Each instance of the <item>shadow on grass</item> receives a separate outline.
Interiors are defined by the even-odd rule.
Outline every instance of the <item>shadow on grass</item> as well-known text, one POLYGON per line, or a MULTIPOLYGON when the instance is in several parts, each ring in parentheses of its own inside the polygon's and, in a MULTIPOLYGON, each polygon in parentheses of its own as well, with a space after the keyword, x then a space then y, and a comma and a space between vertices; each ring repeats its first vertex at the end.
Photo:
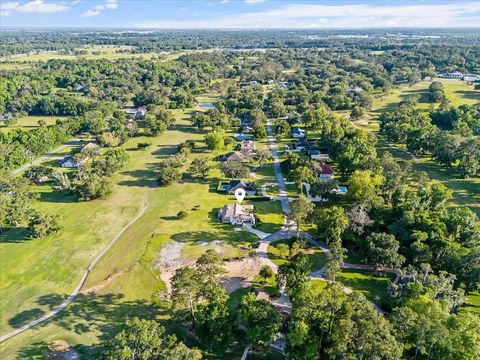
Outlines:
POLYGON ((22 243, 26 241, 31 241, 32 239, 29 235, 29 230, 25 227, 15 227, 17 228, 12 228, 0 234, 0 243, 22 243))
POLYGON ((473 91, 469 90, 458 90, 453 92, 459 97, 463 98, 464 99, 468 99, 480 101, 480 92, 473 91))
POLYGON ((41 192, 39 195, 39 201, 43 202, 58 203, 75 203, 79 201, 78 199, 78 195, 73 193, 71 193, 64 191, 49 191, 47 192, 41 192))
POLYGON ((135 187, 147 187, 154 188, 159 186, 156 180, 158 176, 154 170, 153 169, 153 164, 150 169, 140 169, 120 172, 123 175, 129 176, 135 179, 131 180, 123 180, 118 183, 119 185, 135 187))

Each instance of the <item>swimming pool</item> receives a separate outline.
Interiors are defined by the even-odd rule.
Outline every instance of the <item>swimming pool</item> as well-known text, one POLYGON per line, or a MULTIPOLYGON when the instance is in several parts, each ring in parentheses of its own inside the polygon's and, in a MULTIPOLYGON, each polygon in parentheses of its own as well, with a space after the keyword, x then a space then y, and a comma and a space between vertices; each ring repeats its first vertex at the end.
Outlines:
POLYGON ((215 104, 211 102, 202 102, 204 103, 199 103, 198 106, 204 108, 208 108, 208 109, 216 107, 215 106, 215 104))

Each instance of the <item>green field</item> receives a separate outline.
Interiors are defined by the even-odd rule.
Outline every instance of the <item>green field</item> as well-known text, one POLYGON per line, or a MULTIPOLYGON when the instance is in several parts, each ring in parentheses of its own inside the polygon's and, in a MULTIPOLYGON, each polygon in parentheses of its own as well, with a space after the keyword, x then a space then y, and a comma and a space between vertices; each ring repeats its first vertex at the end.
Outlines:
POLYGON ((65 119, 65 116, 38 116, 30 115, 25 117, 19 118, 17 124, 10 126, 6 126, 3 122, 0 126, 0 132, 4 132, 8 131, 12 129, 18 128, 26 130, 35 128, 39 127, 38 120, 45 120, 47 126, 54 125, 57 119, 65 119))
POLYGON ((387 301, 387 286, 393 279, 395 275, 389 274, 386 276, 378 276, 369 271, 346 269, 342 269, 342 272, 338 275, 337 280, 347 287, 361 293, 369 300, 377 304, 380 304, 387 301))
POLYGON ((478 292, 473 292, 469 294, 465 303, 460 309, 460 311, 465 311, 479 313, 480 315, 480 292, 476 291, 478 292))
MULTIPOLYGON (((83 289, 98 286, 94 294, 82 294, 57 317, 33 330, 29 330, 3 344, 0 349, 5 358, 36 358, 43 344, 62 338, 72 345, 81 344, 90 345, 109 334, 128 316, 146 314, 168 320, 168 311, 151 309, 150 300, 154 288, 162 288, 157 271, 153 268, 161 248, 171 240, 188 243, 185 248, 186 256, 194 257, 202 251, 192 243, 222 240, 228 255, 237 255, 238 248, 259 240, 256 236, 244 231, 233 231, 232 227, 216 220, 216 210, 231 201, 225 195, 217 193, 214 186, 220 179, 213 179, 209 182, 197 182, 187 181, 167 187, 157 187, 155 165, 164 156, 175 153, 177 144, 188 139, 202 139, 203 133, 192 128, 186 119, 188 112, 176 111, 179 122, 166 133, 155 138, 133 138, 125 144, 131 158, 126 168, 114 176, 115 187, 112 196, 104 200, 77 202, 74 196, 56 193, 47 185, 39 187, 40 199, 36 206, 44 211, 61 214, 64 229, 57 235, 41 239, 28 239, 24 228, 20 227, 0 235, 0 260, 2 264, 0 298, 1 323, 0 333, 4 334, 34 319, 60 303, 74 288, 91 260, 143 207, 149 206, 144 215, 128 229, 91 272, 83 289), (145 151, 136 150, 136 143, 150 141, 153 145, 145 151), (188 211, 187 219, 177 220, 176 214, 182 210, 188 211)), ((276 221, 284 222, 281 214, 266 214, 280 207, 270 202, 255 202, 266 226, 275 226, 276 221)), ((77 347, 80 352, 87 350, 77 347)))
MULTIPOLYGON (((307 248, 300 251, 306 255, 310 266, 311 271, 319 270, 326 265, 327 258, 325 254, 322 250, 311 244, 307 244, 307 248)), ((271 244, 268 248, 268 255, 274 264, 279 265, 286 263, 290 261, 288 250, 288 247, 284 246, 288 244, 288 240, 282 240, 271 244)))

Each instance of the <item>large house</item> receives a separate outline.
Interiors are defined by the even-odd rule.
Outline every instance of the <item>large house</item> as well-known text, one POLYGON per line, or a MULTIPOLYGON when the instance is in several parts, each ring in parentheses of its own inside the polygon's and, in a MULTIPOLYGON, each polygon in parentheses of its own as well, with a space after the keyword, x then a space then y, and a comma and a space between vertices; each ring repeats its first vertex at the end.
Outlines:
POLYGON ((316 177, 320 180, 333 180, 334 178, 334 172, 332 168, 326 163, 322 161, 318 163, 318 164, 315 168, 316 177))
POLYGON ((249 152, 254 153, 256 149, 256 146, 255 141, 251 140, 243 140, 240 146, 240 150, 243 152, 249 152))
POLYGON ((255 218, 253 212, 254 209, 253 205, 241 205, 237 203, 234 204, 226 205, 221 209, 219 211, 218 216, 219 220, 225 223, 229 223, 233 225, 242 225, 247 224, 251 225, 255 224, 255 218))
POLYGON ((249 152, 237 151, 228 155, 225 159, 228 161, 232 161, 247 162, 251 161, 253 157, 253 153, 249 152))
POLYGON ((245 192, 247 196, 252 196, 256 195, 257 189, 252 181, 246 180, 232 180, 229 185, 228 189, 227 190, 227 194, 231 195, 235 194, 235 192, 238 188, 242 188, 245 192))

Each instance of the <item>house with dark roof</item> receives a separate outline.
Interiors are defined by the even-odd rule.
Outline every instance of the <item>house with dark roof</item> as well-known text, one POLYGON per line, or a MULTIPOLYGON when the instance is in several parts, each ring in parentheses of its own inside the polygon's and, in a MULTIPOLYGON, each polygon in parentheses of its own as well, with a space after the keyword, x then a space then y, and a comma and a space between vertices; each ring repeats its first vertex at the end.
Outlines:
POLYGON ((329 161, 329 157, 328 153, 322 153, 321 150, 315 149, 308 149, 307 152, 307 154, 310 158, 312 160, 329 161))
POLYGON ((235 192, 238 188, 242 188, 245 192, 247 196, 252 196, 256 195, 257 189, 253 182, 248 180, 231 180, 227 192, 227 194, 231 195, 235 194, 235 192))
POLYGON ((317 178, 321 180, 333 180, 334 178, 334 172, 332 168, 325 162, 324 161, 320 161, 319 163, 315 165, 315 173, 317 178))

